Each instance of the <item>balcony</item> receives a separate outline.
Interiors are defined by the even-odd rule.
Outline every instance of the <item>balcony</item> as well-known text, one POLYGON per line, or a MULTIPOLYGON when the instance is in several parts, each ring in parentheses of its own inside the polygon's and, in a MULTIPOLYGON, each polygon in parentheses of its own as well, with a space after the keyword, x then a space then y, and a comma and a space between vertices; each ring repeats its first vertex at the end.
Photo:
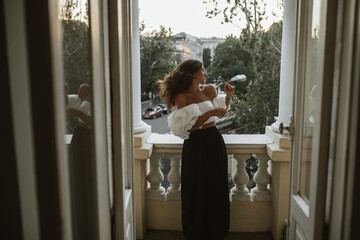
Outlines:
MULTIPOLYGON (((234 236, 251 236, 246 239, 269 239, 270 231, 273 239, 281 239, 281 234, 284 227, 288 209, 290 142, 282 135, 273 132, 270 127, 266 127, 266 134, 258 135, 223 135, 228 155, 228 172, 234 186, 230 189, 230 232, 229 239, 238 239, 234 236), (258 169, 251 181, 246 171, 246 161, 253 153, 258 160, 258 169)), ((181 188, 180 184, 181 154, 183 140, 171 134, 162 134, 152 133, 150 128, 145 132, 135 136, 135 190, 137 239, 165 239, 159 236, 171 234, 176 239, 181 239, 181 188), (164 175, 161 169, 165 167, 161 165, 161 158, 167 158, 170 165, 164 175), (168 186, 162 184, 165 179, 168 186), (145 235, 148 230, 149 234, 145 235), (150 236, 158 236, 153 238, 150 236)))

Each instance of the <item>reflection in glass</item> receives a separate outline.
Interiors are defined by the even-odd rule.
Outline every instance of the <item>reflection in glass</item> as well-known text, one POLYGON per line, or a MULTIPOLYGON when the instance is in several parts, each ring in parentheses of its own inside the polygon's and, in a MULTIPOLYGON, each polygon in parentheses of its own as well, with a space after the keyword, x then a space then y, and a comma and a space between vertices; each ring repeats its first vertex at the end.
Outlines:
POLYGON ((305 201, 309 203, 310 187, 310 177, 312 156, 312 144, 313 128, 316 120, 315 115, 316 109, 315 100, 318 96, 316 91, 317 81, 321 81, 322 67, 322 59, 321 59, 323 48, 323 39, 320 33, 321 1, 314 1, 311 9, 312 14, 309 14, 308 25, 310 26, 307 35, 308 36, 307 41, 306 77, 304 84, 304 96, 303 101, 304 101, 302 133, 302 150, 301 154, 300 185, 300 194, 305 201))
POLYGON ((59 5, 60 12, 59 14, 62 25, 63 61, 63 69, 65 82, 66 106, 67 119, 66 124, 67 135, 71 138, 68 150, 69 170, 71 197, 71 204, 73 237, 75 239, 95 239, 96 234, 94 221, 95 217, 94 186, 93 172, 94 160, 92 146, 93 138, 91 110, 92 95, 90 69, 90 48, 88 2, 75 0, 60 0, 59 5))

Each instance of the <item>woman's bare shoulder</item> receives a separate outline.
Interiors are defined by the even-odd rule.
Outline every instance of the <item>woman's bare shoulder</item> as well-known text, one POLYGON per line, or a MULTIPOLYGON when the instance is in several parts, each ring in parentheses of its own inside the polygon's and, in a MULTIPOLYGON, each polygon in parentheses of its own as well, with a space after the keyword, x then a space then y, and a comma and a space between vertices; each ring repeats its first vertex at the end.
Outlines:
POLYGON ((212 84, 208 84, 204 86, 204 90, 203 90, 206 95, 212 98, 216 97, 217 95, 217 91, 214 85, 212 84))

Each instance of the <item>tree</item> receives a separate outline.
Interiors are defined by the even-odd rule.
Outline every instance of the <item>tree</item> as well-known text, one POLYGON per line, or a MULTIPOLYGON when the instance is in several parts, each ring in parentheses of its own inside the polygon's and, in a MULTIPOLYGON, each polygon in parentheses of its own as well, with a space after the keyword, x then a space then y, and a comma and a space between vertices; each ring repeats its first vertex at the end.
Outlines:
POLYGON ((205 0, 205 4, 213 4, 213 9, 207 12, 207 17, 211 18, 220 14, 223 15, 223 22, 228 22, 233 23, 236 18, 241 19, 246 19, 246 27, 241 31, 239 39, 241 47, 248 52, 251 63, 248 65, 253 76, 248 83, 245 90, 235 96, 232 104, 231 111, 234 120, 233 125, 234 129, 241 127, 241 133, 263 133, 266 126, 274 122, 274 116, 276 116, 278 111, 278 99, 279 89, 281 36, 282 30, 282 22, 274 23, 267 32, 263 29, 262 24, 265 14, 266 4, 264 1, 250 0, 227 0, 228 6, 222 9, 218 8, 216 0, 205 0))
POLYGON ((203 64, 205 69, 207 69, 211 64, 211 50, 208 48, 204 48, 203 51, 203 64))
POLYGON ((242 131, 245 133, 264 133, 265 127, 274 122, 274 116, 276 116, 278 112, 279 86, 280 74, 280 61, 281 57, 280 52, 280 48, 271 45, 276 43, 281 42, 282 22, 272 24, 270 30, 266 32, 265 31, 262 39, 263 43, 258 51, 260 56, 256 58, 255 66, 256 64, 258 70, 255 79, 249 83, 246 88, 246 93, 240 97, 235 97, 232 105, 231 112, 234 117, 234 128, 242 127, 242 131))
POLYGON ((88 13, 81 20, 81 12, 76 12, 79 8, 79 3, 75 0, 67 0, 62 7, 61 11, 61 15, 63 43, 63 55, 64 65, 63 63, 65 81, 69 86, 69 93, 78 93, 80 85, 87 82, 87 78, 86 74, 90 69, 90 57, 89 34, 89 27, 87 21, 88 13))
POLYGON ((241 21, 244 17, 246 21, 246 27, 243 31, 243 33, 246 33, 249 39, 254 37, 258 40, 261 36, 263 28, 261 23, 264 18, 265 14, 266 4, 263 0, 226 0, 227 6, 222 9, 218 8, 217 0, 204 0, 205 4, 213 6, 211 10, 207 11, 206 17, 210 18, 215 17, 218 15, 222 15, 223 19, 222 23, 232 23, 236 25, 233 21, 237 19, 241 21))
POLYGON ((142 24, 140 30, 140 46, 141 68, 141 91, 147 93, 158 93, 158 87, 156 83, 157 80, 162 79, 176 66, 176 58, 174 53, 175 49, 174 43, 171 37, 171 29, 166 30, 164 26, 161 26, 159 31, 153 30, 155 31, 144 33, 145 24, 142 24))
MULTIPOLYGON (((88 20, 88 7, 86 4, 86 12, 83 17, 78 0, 66 0, 63 6, 62 4, 60 16, 62 25, 63 65, 64 79, 68 86, 68 90, 67 94, 77 94, 79 89, 80 85, 87 82, 87 73, 90 69, 90 61, 89 28, 87 20, 88 20)), ((67 133, 73 133, 78 123, 77 119, 69 117, 67 121, 67 133)))
MULTIPOLYGON (((217 83, 221 81, 225 81, 229 80, 233 77, 240 74, 246 74, 248 83, 250 79, 254 79, 254 68, 250 52, 243 47, 241 41, 235 38, 227 38, 224 42, 218 45, 215 49, 212 65, 208 69, 208 76, 207 78, 209 83, 217 83)), ((245 93, 245 89, 246 83, 235 83, 236 90, 235 94, 239 95, 245 93)))

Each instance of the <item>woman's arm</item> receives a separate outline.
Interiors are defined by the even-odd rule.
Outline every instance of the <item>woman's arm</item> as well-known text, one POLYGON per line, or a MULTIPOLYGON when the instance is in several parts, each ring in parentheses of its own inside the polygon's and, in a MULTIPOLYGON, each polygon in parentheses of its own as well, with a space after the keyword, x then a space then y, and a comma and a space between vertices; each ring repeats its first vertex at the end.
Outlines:
POLYGON ((91 117, 87 115, 83 112, 79 110, 69 107, 66 109, 69 116, 71 116, 79 118, 84 122, 87 127, 91 127, 91 117))

